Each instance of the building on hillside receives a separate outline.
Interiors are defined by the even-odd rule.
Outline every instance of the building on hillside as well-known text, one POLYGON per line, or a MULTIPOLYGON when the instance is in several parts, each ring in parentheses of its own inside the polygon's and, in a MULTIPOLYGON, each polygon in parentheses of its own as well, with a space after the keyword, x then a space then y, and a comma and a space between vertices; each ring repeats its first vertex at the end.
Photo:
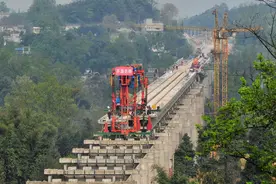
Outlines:
POLYGON ((7 42, 11 42, 20 43, 21 41, 21 35, 26 33, 26 29, 24 29, 24 25, 19 25, 15 26, 0 26, 0 32, 3 33, 4 36, 3 36, 5 44, 7 42))
POLYGON ((151 19, 146 19, 144 22, 142 29, 143 29, 148 32, 163 32, 164 30, 164 24, 160 22, 155 22, 151 19))
POLYGON ((23 32, 23 35, 26 31, 26 29, 24 29, 24 25, 10 26, 6 26, 2 25, 4 26, 0 26, 0 32, 3 32, 9 34, 15 33, 19 33, 23 32))
POLYGON ((10 35, 4 36, 3 37, 5 42, 11 42, 20 43, 21 41, 20 33, 11 33, 10 35))
POLYGON ((10 13, 6 12, 0 12, 0 20, 4 18, 5 17, 9 17, 10 15, 10 13))
POLYGON ((78 24, 70 24, 66 25, 63 27, 65 31, 70 31, 68 30, 76 29, 80 28, 80 25, 78 24))
POLYGON ((15 48, 16 53, 20 55, 26 55, 24 54, 28 55, 31 54, 31 50, 30 46, 26 47, 15 48))
POLYGON ((41 27, 32 27, 32 33, 35 34, 40 34, 41 30, 41 27))
POLYGON ((134 30, 126 28, 125 28, 120 28, 116 30, 121 33, 129 33, 134 30))

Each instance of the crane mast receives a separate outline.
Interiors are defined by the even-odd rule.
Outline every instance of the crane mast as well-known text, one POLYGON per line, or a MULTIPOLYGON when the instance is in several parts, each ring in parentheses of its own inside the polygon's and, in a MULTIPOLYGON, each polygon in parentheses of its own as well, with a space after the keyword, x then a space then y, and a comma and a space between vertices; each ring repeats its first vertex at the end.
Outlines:
POLYGON ((222 106, 226 105, 228 98, 228 62, 228 41, 227 32, 225 31, 228 26, 228 15, 225 11, 224 15, 222 31, 222 67, 222 104, 221 104, 222 106))
POLYGON ((220 105, 220 95, 219 91, 220 85, 220 42, 219 35, 220 37, 219 32, 218 17, 217 10, 214 10, 213 13, 215 16, 215 27, 213 31, 213 41, 214 47, 213 51, 214 57, 214 111, 215 113, 220 105))
POLYGON ((262 27, 246 28, 228 28, 228 15, 226 11, 224 14, 223 21, 223 25, 220 29, 219 27, 218 18, 218 13, 216 9, 215 9, 212 14, 215 15, 215 25, 213 31, 213 43, 214 47, 213 51, 214 61, 214 113, 216 114, 218 110, 221 105, 223 106, 226 105, 228 98, 228 54, 229 56, 228 41, 229 33, 249 32, 252 31, 262 30, 262 27), (222 84, 220 85, 220 63, 221 65, 221 80, 222 84), (221 85, 221 98, 220 95, 220 87, 221 85), (221 59, 221 54, 222 56, 222 62, 221 59))

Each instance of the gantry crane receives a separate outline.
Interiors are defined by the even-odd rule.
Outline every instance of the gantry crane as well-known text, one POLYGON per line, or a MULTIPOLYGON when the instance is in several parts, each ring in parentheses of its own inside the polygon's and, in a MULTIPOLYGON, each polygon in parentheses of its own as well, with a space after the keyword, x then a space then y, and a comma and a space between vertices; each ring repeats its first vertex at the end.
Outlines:
POLYGON ((227 102, 228 98, 228 57, 229 53, 228 48, 228 38, 230 34, 242 32, 247 32, 260 30, 262 29, 261 27, 247 28, 227 28, 228 26, 228 15, 226 11, 224 14, 223 21, 223 25, 220 29, 218 19, 218 13, 216 9, 212 12, 215 16, 215 25, 213 31, 213 43, 214 47, 213 51, 214 61, 214 112, 215 114, 220 106, 220 105, 224 106, 227 102), (220 64, 222 63, 222 68, 221 66, 222 92, 221 98, 223 99, 220 101, 220 64), (220 59, 222 53, 222 62, 221 61, 220 59))

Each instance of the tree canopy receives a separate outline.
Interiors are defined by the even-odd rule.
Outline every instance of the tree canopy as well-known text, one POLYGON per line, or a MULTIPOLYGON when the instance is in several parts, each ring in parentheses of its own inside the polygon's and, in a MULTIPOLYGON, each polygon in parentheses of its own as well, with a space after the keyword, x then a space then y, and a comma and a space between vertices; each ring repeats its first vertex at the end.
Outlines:
POLYGON ((241 98, 240 100, 233 99, 225 106, 221 108, 217 117, 213 120, 208 117, 204 117, 207 122, 207 127, 202 135, 205 140, 203 144, 204 148, 209 152, 217 145, 220 152, 231 156, 245 159, 254 168, 254 172, 250 175, 245 177, 252 181, 257 182, 261 180, 265 180, 270 181, 272 177, 276 174, 275 166, 273 165, 276 161, 276 154, 275 145, 276 137, 274 132, 276 124, 275 117, 276 77, 276 66, 274 61, 264 59, 263 55, 258 55, 258 61, 254 61, 254 67, 259 73, 251 85, 247 84, 246 80, 242 77, 242 85, 239 91, 241 98))

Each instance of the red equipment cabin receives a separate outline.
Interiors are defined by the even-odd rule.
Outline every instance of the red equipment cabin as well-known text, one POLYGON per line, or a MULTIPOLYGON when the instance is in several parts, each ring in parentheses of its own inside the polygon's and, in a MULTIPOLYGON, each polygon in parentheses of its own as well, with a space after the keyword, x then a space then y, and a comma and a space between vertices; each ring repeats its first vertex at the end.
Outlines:
MULTIPOLYGON (((105 132, 119 133, 123 135, 127 135, 130 133, 136 133, 140 132, 141 128, 140 117, 145 116, 147 103, 147 96, 148 80, 145 76, 144 70, 141 64, 136 64, 129 66, 122 66, 116 67, 112 69, 111 81, 112 91, 111 125, 108 131, 108 125, 109 124, 105 123, 104 133, 105 132), (141 99, 140 97, 141 102, 137 102, 137 92, 140 91, 141 99), (118 85, 119 87, 119 92, 115 90, 118 85), (132 99, 130 96, 131 90, 133 95, 132 99), (119 105, 117 99, 119 98, 119 105), (118 78, 118 81, 115 79, 118 78)), ((152 129, 151 118, 148 115, 147 129, 148 131, 152 129)))

